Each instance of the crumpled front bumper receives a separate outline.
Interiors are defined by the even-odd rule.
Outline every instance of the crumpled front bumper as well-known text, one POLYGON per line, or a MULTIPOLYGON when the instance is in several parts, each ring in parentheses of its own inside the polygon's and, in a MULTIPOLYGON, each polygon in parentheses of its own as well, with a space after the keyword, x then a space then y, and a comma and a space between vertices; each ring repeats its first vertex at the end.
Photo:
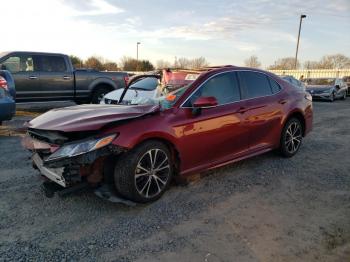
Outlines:
POLYGON ((33 164, 34 162, 35 166, 40 170, 40 173, 50 180, 62 186, 63 187, 67 187, 67 184, 65 179, 63 175, 64 169, 64 167, 58 168, 48 168, 44 166, 43 161, 40 156, 36 153, 32 156, 33 164))
POLYGON ((44 177, 58 184, 63 187, 70 187, 84 181, 93 184, 99 183, 103 178, 103 170, 106 157, 113 155, 117 155, 125 151, 125 149, 112 144, 105 147, 76 156, 52 160, 47 160, 47 157, 57 150, 59 146, 36 140, 27 135, 22 141, 22 145, 33 153, 32 159, 34 167, 36 167, 44 177))

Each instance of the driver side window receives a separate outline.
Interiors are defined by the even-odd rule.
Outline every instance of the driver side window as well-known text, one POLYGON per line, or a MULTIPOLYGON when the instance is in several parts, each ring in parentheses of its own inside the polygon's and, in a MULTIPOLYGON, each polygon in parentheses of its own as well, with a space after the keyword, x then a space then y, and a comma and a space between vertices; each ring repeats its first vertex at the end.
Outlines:
POLYGON ((215 76, 206 81, 198 90, 193 93, 188 101, 184 105, 184 107, 193 107, 194 101, 200 97, 214 97, 217 99, 218 105, 222 105, 238 101, 241 99, 241 95, 236 75, 232 72, 226 72, 228 73, 223 73, 215 76))
POLYGON ((4 67, 5 65, 6 70, 8 70, 12 73, 25 72, 31 72, 35 71, 34 68, 34 64, 32 56, 26 55, 19 55, 15 56, 12 56, 6 59, 3 63, 4 67))

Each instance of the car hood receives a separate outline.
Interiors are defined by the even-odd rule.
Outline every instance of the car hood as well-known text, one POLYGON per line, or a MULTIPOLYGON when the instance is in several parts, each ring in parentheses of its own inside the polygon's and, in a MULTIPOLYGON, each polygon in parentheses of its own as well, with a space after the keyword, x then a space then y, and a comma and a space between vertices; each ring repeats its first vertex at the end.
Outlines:
POLYGON ((306 88, 309 92, 309 90, 318 91, 325 91, 330 89, 334 87, 333 86, 329 86, 325 85, 326 86, 316 85, 310 85, 306 86, 306 88))
POLYGON ((26 125, 28 128, 68 132, 81 131, 90 131, 97 130, 108 124, 119 121, 136 118, 148 114, 156 112, 160 109, 158 105, 137 105, 133 106, 115 105, 81 105, 79 106, 75 106, 51 110, 43 114, 32 120, 26 125))

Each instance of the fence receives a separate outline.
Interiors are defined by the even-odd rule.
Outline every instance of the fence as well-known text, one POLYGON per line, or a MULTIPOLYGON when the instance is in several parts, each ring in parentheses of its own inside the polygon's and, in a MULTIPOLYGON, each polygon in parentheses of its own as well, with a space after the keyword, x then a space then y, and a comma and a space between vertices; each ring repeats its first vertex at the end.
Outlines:
POLYGON ((307 70, 269 70, 269 71, 278 75, 289 75, 293 76, 298 79, 302 76, 305 78, 311 78, 332 77, 339 77, 350 76, 350 69, 314 69, 310 70, 306 69, 307 70))

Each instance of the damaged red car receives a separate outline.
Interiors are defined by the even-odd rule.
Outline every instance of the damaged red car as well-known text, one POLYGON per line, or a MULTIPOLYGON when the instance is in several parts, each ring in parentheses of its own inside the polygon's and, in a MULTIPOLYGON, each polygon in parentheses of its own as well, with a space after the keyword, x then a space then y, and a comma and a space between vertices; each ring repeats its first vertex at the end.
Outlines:
POLYGON ((119 197, 137 202, 147 202, 157 200, 166 190, 173 178, 185 176, 224 165, 272 150, 278 149, 284 157, 291 157, 297 153, 302 143, 303 137, 311 131, 313 115, 311 96, 303 90, 295 88, 275 75, 262 70, 229 66, 224 66, 203 71, 194 82, 161 98, 145 100, 141 104, 117 105, 82 105, 52 110, 28 122, 28 134, 24 142, 27 148, 33 152, 33 164, 45 178, 65 189, 74 188, 84 183, 98 187, 106 184, 113 188, 119 197))

